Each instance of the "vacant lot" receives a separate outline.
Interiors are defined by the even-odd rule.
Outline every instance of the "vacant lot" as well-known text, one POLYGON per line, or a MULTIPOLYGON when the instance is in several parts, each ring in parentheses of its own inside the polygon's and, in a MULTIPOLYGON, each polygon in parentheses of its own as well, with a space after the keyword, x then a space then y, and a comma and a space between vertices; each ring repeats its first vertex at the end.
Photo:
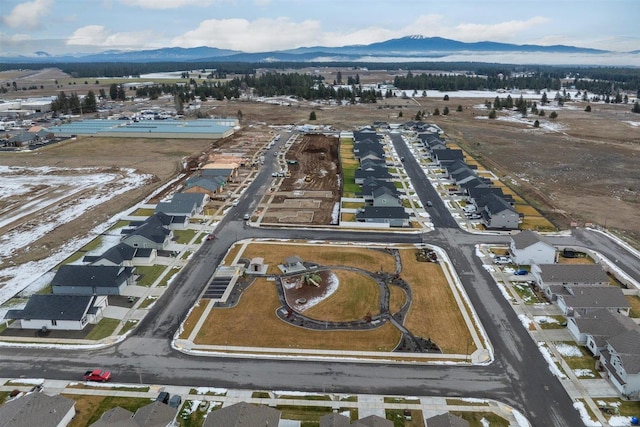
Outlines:
POLYGON ((305 135, 298 138, 286 153, 287 169, 291 175, 283 179, 277 191, 270 196, 270 202, 263 218, 263 222, 268 223, 284 222, 288 223, 326 225, 332 222, 331 214, 335 205, 341 198, 339 181, 340 167, 338 155, 338 141, 336 137, 321 135, 305 135))

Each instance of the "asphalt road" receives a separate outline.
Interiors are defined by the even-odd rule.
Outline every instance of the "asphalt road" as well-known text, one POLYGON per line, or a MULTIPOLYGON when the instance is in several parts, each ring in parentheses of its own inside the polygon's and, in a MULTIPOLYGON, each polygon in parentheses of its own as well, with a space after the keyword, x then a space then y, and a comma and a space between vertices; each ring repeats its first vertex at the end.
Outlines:
MULTIPOLYGON (((475 244, 507 242, 507 236, 473 235, 460 230, 402 141, 393 141, 400 156, 405 157, 405 167, 422 201, 431 200, 435 206, 429 210, 437 230, 423 235, 296 229, 260 229, 250 227, 241 219, 244 213, 252 211, 269 187, 274 164, 266 166, 217 228, 215 240, 204 243, 129 338, 113 347, 96 350, 80 350, 1 348, 0 378, 41 377, 55 379, 77 380, 83 371, 95 367, 109 368, 119 382, 256 389, 316 391, 329 392, 492 398, 513 406, 524 414, 534 426, 577 426, 583 424, 558 379, 552 375, 536 345, 475 255, 475 244), (170 348, 170 341, 189 309, 199 297, 206 283, 232 243, 249 237, 312 239, 336 241, 391 242, 426 242, 440 246, 446 250, 493 345, 495 360, 491 365, 469 367, 440 365, 353 363, 287 359, 225 358, 186 355, 170 348)), ((561 241, 591 247, 618 261, 618 266, 639 278, 637 259, 624 248, 602 235, 582 230, 561 241)))

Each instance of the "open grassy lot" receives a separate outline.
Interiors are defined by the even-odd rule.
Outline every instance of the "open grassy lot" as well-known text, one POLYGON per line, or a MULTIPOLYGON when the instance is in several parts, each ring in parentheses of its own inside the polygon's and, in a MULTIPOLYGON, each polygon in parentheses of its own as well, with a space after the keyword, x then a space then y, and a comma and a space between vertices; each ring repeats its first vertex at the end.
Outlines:
POLYGON ((201 344, 288 348, 300 348, 346 350, 391 351, 400 340, 400 332, 390 324, 368 331, 312 331, 290 325, 278 319, 274 313, 280 305, 274 283, 261 278, 255 281, 243 294, 237 306, 233 308, 212 309, 202 329, 198 333, 194 343, 201 344))
POLYGON ((368 313, 375 314, 379 313, 380 301, 380 293, 379 288, 375 281, 369 277, 355 272, 349 271, 335 270, 333 273, 338 277, 340 285, 333 294, 316 305, 304 311, 304 315, 317 320, 336 321, 349 321, 363 319, 368 313))
POLYGON ((404 410, 400 409, 385 409, 385 418, 393 422, 395 427, 425 427, 425 422, 422 411, 418 410, 410 410, 411 416, 411 420, 406 420, 404 414, 404 410))
POLYGON ((389 286, 390 297, 389 298, 389 308, 391 313, 394 313, 400 310, 407 300, 407 294, 400 288, 396 286, 389 286))
POLYGON ((67 395, 63 394, 63 396, 70 398, 76 401, 75 409, 76 415, 69 425, 69 427, 86 427, 97 421, 101 417, 104 412, 117 406, 121 407, 130 411, 134 412, 141 407, 152 402, 152 400, 147 398, 118 397, 114 396, 74 395, 76 394, 67 395))
POLYGON ((282 263, 286 257, 295 255, 300 256, 303 260, 329 266, 334 265, 355 267, 370 271, 377 271, 381 268, 386 272, 395 271, 395 260, 390 254, 380 250, 358 247, 341 247, 318 245, 299 245, 279 242, 274 244, 266 243, 255 243, 248 245, 242 254, 243 258, 263 257, 265 264, 269 264, 268 274, 281 274, 276 265, 282 263))
MULTIPOLYGON (((415 335, 430 339, 440 346, 444 353, 452 353, 463 354, 467 349, 467 341, 471 336, 456 303, 440 264, 421 262, 416 261, 414 249, 401 250, 401 256, 403 268, 401 277, 411 285, 413 297, 411 308, 404 325, 415 335)), ((475 348, 469 348, 470 352, 475 350, 475 348)))

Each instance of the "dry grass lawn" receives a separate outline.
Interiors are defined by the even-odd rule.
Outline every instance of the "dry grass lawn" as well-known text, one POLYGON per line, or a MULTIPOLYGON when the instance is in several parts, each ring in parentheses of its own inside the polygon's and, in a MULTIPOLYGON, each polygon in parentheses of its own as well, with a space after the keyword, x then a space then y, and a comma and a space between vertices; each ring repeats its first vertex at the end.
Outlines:
POLYGON ((337 251, 335 246, 288 244, 280 242, 276 243, 256 243, 248 245, 242 255, 243 258, 263 257, 265 263, 269 265, 268 274, 280 274, 277 264, 283 263, 286 257, 296 255, 301 257, 303 261, 314 262, 326 266, 334 265, 355 267, 369 271, 378 271, 382 267, 385 271, 390 272, 395 270, 395 259, 390 254, 380 250, 358 247, 340 247, 337 251))
POLYGON ((323 349, 336 350, 392 351, 399 342, 400 332, 389 323, 377 329, 368 331, 312 331, 290 325, 278 319, 275 315, 275 311, 280 305, 274 283, 260 277, 243 294, 237 306, 233 308, 212 310, 195 340, 196 344, 262 347, 323 349))
POLYGON ((440 346, 444 353, 451 353, 464 354, 467 348, 467 339, 471 337, 440 264, 420 262, 416 261, 415 250, 401 250, 403 268, 401 277, 411 285, 413 295, 411 308, 404 325, 415 335, 430 339, 440 346))
POLYGON ((316 305, 304 311, 304 315, 313 319, 331 321, 351 321, 363 319, 368 313, 375 314, 379 313, 380 301, 380 292, 377 283, 370 277, 352 271, 336 270, 332 272, 339 278, 339 285, 337 289, 333 294, 316 305))
POLYGON ((183 324, 183 330, 179 337, 181 339, 187 339, 193 330, 193 329, 202 315, 205 309, 208 304, 209 300, 199 300, 198 305, 194 307, 187 319, 183 324))
POLYGON ((391 314, 398 312, 407 301, 407 294, 400 288, 396 286, 389 286, 390 296, 389 307, 391 314))

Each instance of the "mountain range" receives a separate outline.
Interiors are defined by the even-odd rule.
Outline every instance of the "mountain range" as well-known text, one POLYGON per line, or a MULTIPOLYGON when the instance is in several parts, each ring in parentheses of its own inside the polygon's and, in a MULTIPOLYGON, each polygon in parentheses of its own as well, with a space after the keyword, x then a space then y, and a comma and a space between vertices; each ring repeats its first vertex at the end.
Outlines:
MULTIPOLYGON (((150 50, 128 51, 105 51, 100 53, 76 55, 51 55, 41 50, 30 55, 7 57, 0 57, 0 61, 8 63, 103 62, 209 62, 303 62, 358 61, 368 57, 371 62, 375 62, 377 58, 395 58, 406 60, 412 58, 439 58, 450 55, 477 55, 483 53, 538 53, 595 55, 599 54, 614 53, 609 51, 562 45, 545 46, 528 44, 520 45, 488 41, 469 43, 437 37, 408 36, 366 45, 348 45, 340 47, 305 47, 288 50, 256 53, 251 53, 205 46, 190 48, 173 47, 150 50)), ((640 50, 626 54, 639 54, 640 50)))

